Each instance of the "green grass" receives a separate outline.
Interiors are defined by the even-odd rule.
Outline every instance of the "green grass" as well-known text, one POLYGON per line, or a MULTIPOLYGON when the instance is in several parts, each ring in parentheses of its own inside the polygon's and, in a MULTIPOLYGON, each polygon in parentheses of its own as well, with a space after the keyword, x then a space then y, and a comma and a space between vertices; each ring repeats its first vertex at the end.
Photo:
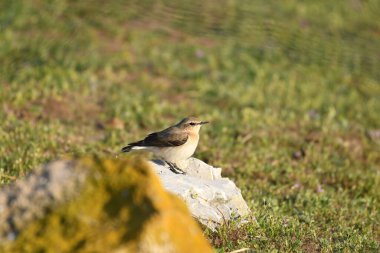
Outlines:
POLYGON ((282 2, 258 1, 133 1, 126 3, 122 1, 37 1, 5 0, 0 2, 0 183, 5 184, 15 180, 42 163, 69 154, 88 154, 115 155, 124 144, 142 137, 149 132, 161 129, 187 115, 196 115, 213 123, 203 128, 200 144, 195 156, 223 169, 223 173, 237 183, 257 220, 240 227, 231 223, 216 233, 204 232, 220 253, 246 247, 259 251, 318 252, 376 252, 380 250, 380 140, 368 134, 380 128, 380 26, 378 21, 379 1, 286 1, 282 2))

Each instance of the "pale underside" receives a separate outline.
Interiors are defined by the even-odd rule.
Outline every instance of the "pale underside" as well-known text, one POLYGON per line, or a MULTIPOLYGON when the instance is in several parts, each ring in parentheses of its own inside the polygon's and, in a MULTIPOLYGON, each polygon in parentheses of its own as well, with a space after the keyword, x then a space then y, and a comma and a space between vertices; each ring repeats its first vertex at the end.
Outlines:
POLYGON ((133 149, 137 150, 138 149, 142 149, 151 151, 156 156, 159 158, 164 159, 164 160, 178 165, 192 156, 194 153, 198 144, 199 139, 199 135, 197 134, 189 134, 189 138, 187 140, 184 144, 179 146, 163 147, 156 147, 148 146, 144 147, 140 146, 136 146, 131 149, 133 149))

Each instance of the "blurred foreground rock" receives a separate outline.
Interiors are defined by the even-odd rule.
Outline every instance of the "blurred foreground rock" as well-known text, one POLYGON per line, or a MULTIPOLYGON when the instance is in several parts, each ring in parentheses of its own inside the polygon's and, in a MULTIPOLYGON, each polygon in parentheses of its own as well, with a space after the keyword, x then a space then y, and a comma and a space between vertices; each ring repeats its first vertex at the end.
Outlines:
POLYGON ((196 158, 190 158, 187 165, 186 174, 176 174, 169 170, 161 160, 150 162, 158 174, 163 184, 166 189, 182 198, 187 204, 192 215, 204 225, 214 230, 217 227, 232 219, 243 218, 249 215, 250 211, 241 194, 241 192, 230 179, 221 177, 221 169, 213 167, 196 158))
MULTIPOLYGON (((191 217, 186 206, 180 199, 164 190, 157 176, 144 161, 137 159, 106 160, 88 158, 76 162, 70 161, 59 161, 50 163, 35 171, 25 178, 11 185, 3 187, 0 191, 0 252, 144 252, 213 252, 197 224, 191 217)), ((165 185, 170 186, 164 179, 165 185)))

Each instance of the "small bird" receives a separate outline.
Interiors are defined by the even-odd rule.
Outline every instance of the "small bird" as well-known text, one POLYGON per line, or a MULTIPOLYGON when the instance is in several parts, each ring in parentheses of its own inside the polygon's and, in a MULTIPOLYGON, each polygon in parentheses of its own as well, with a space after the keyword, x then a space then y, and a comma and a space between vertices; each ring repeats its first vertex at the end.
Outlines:
POLYGON ((169 166, 170 170, 176 173, 184 174, 185 172, 180 168, 194 153, 199 141, 199 132, 202 125, 210 122, 206 121, 201 121, 193 117, 189 117, 183 119, 176 124, 159 132, 151 133, 142 140, 131 143, 121 149, 122 152, 128 152, 132 150, 144 149, 150 151, 158 157, 164 160, 169 166))

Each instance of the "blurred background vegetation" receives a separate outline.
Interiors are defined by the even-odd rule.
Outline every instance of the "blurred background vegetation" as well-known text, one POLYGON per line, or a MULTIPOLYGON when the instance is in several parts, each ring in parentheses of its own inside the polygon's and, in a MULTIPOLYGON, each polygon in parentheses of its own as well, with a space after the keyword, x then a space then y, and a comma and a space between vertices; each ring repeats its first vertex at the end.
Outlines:
POLYGON ((116 155, 124 144, 174 123, 188 115, 196 115, 213 123, 202 129, 201 141, 195 156, 223 169, 224 175, 233 178, 241 190, 258 221, 241 227, 229 224, 215 233, 204 231, 213 245, 221 253, 247 246, 258 251, 302 251, 306 252, 353 251, 375 252, 379 250, 380 236, 380 70, 380 0, 310 1, 217 0, 141 1, 0 0, 0 185, 12 182, 40 164, 61 156, 94 153, 107 156, 116 155))

